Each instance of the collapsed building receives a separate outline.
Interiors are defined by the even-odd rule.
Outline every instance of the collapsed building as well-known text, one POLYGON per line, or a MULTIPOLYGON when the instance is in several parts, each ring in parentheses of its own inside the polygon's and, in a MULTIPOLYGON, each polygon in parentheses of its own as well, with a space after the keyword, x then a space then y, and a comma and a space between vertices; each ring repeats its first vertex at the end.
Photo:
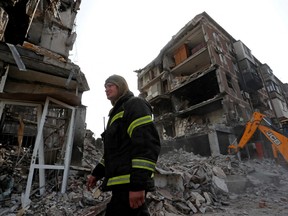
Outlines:
POLYGON ((283 84, 273 73, 271 69, 267 64, 263 64, 252 54, 250 49, 240 40, 235 39, 205 12, 196 16, 181 29, 162 49, 159 54, 153 61, 143 68, 135 71, 138 77, 138 87, 140 94, 150 102, 154 109, 154 119, 161 136, 163 152, 175 148, 181 148, 205 156, 212 155, 227 154, 227 148, 238 136, 254 111, 264 113, 277 126, 284 125, 288 118, 287 101, 287 84, 283 84))
POLYGON ((86 108, 81 102, 82 94, 89 89, 87 81, 79 66, 71 62, 69 54, 76 39, 75 22, 77 12, 80 8, 81 0, 51 0, 47 1, 35 0, 9 0, 0 2, 0 132, 0 145, 13 148, 18 156, 25 151, 33 151, 27 184, 24 202, 28 202, 34 171, 39 174, 39 182, 40 192, 44 193, 45 177, 45 170, 49 169, 63 171, 62 193, 65 190, 71 158, 74 164, 81 164, 82 154, 80 150, 83 146, 84 138, 86 130, 85 126, 86 108))
MULTIPOLYGON (((81 164, 82 155, 81 150, 85 132, 85 121, 86 107, 81 104, 82 94, 90 89, 80 68, 69 60, 69 53, 77 36, 73 28, 75 18, 80 6, 81 0, 8 0, 0 3, 0 90, 0 145, 15 150, 1 152, 0 159, 1 171, 13 167, 22 179, 28 177, 23 207, 28 206, 33 173, 37 173, 39 178, 39 192, 43 192, 45 181, 44 170, 62 170, 63 179, 59 180, 62 185, 61 192, 65 191, 67 176, 71 157, 73 164, 81 164), (26 162, 32 160, 28 174, 21 176, 22 168, 18 165, 26 159, 25 151, 33 151, 32 156, 26 162), (16 159, 16 166, 11 159, 2 160, 2 153, 16 159)), ((225 153, 228 145, 234 138, 237 127, 244 124, 253 110, 258 109, 282 124, 287 121, 286 105, 287 97, 287 85, 283 85, 273 74, 268 65, 260 63, 243 43, 234 39, 204 12, 189 22, 163 49, 158 57, 146 67, 138 71, 140 93, 154 106, 155 119, 163 145, 163 151, 180 147, 203 155, 225 153)), ((194 187, 199 192, 199 181, 208 178, 204 183, 210 183, 210 176, 204 175, 207 170, 212 173, 210 164, 195 161, 195 165, 190 161, 195 159, 191 154, 180 151, 175 161, 175 152, 168 156, 172 163, 184 162, 185 167, 174 167, 166 161, 162 165, 178 172, 171 172, 158 168, 158 185, 169 188, 166 183, 173 183, 173 178, 180 179, 179 188, 194 187), (189 183, 181 182, 182 175, 189 183)), ((76 176, 70 185, 69 202, 64 197, 53 194, 43 199, 35 196, 32 212, 42 214, 43 209, 47 208, 50 215, 57 214, 64 215, 63 206, 66 212, 83 210, 82 198, 85 194, 90 198, 91 194, 83 189, 83 179, 76 176)), ((163 211, 162 205, 177 213, 173 206, 171 194, 161 189, 162 194, 151 195, 153 212, 163 211)), ((96 194, 100 201, 94 210, 99 212, 104 210, 108 199, 100 194, 96 194)), ((205 184, 205 196, 197 207, 205 212, 204 208, 210 198, 205 184)), ((183 203, 181 195, 175 204, 183 212, 191 212, 183 203)), ((186 196, 186 201, 193 210, 198 211, 186 196)), ((231 167, 230 162, 225 158, 225 167, 231 167)), ((15 203, 7 212, 11 211, 19 205, 15 203)), ((89 149, 85 151, 90 154, 98 151, 89 149)), ((220 175, 219 170, 213 167, 214 172, 220 175)), ((11 191, 12 185, 8 184, 7 191, 11 191)), ((87 200, 88 204, 92 201, 95 206, 95 199, 87 200)), ((51 187, 57 187, 57 183, 50 183, 51 187)), ((90 147, 99 147, 93 142, 90 147)), ((213 164, 221 164, 211 160, 213 164)), ((92 162, 85 165, 96 164, 92 162)))

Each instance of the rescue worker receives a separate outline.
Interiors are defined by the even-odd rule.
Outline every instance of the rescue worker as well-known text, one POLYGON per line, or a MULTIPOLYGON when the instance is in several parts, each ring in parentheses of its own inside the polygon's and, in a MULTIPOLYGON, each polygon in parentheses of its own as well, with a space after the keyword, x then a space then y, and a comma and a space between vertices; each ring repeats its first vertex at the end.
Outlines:
POLYGON ((104 156, 88 177, 87 186, 89 190, 96 185, 96 182, 104 177, 103 182, 101 187, 103 191, 112 191, 112 197, 106 208, 106 216, 116 216, 123 215, 128 216, 132 215, 143 216, 150 216, 146 201, 146 193, 154 190, 154 180, 153 178, 156 164, 160 150, 160 143, 159 136, 152 119, 152 109, 148 102, 142 98, 134 96, 130 90, 125 79, 121 76, 117 75, 111 75, 105 82, 105 90, 108 101, 109 99, 113 106, 109 113, 109 118, 106 129, 101 135, 104 143, 104 156))

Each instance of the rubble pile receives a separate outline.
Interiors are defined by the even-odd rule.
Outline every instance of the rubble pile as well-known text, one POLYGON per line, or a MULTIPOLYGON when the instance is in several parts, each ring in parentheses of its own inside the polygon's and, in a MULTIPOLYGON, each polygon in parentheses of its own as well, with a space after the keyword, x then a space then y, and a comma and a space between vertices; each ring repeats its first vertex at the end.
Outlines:
POLYGON ((183 151, 180 148, 180 151, 173 151, 161 156, 157 165, 156 184, 159 188, 158 190, 149 197, 153 200, 150 205, 150 212, 156 215, 162 215, 168 212, 177 215, 187 215, 198 212, 203 213, 207 212, 212 212, 214 208, 218 208, 227 202, 228 196, 228 189, 224 179, 226 178, 226 173, 238 172, 242 173, 246 171, 238 169, 233 170, 233 165, 238 168, 239 168, 239 161, 237 161, 232 157, 227 156, 211 157, 207 158, 199 156, 183 151))
MULTIPOLYGON (((222 155, 214 157, 204 157, 186 152, 180 149, 168 153, 160 157, 157 165, 156 184, 158 183, 158 189, 149 196, 150 202, 150 212, 154 215, 189 215, 199 213, 213 213, 225 210, 226 207, 230 205, 231 201, 239 198, 244 194, 257 194, 261 197, 266 197, 269 192, 273 193, 282 192, 280 186, 288 189, 288 179, 287 170, 275 163, 275 161, 268 159, 259 161, 258 159, 243 161, 239 161, 236 156, 222 155), (234 176, 238 181, 232 181, 234 176), (237 189, 242 183, 243 187, 237 189)), ((283 190, 281 200, 288 200, 288 197, 283 190)))
MULTIPOLYGON (((238 215, 234 212, 241 212, 240 216, 248 213, 248 207, 267 212, 267 216, 277 208, 277 211, 288 212, 287 206, 288 200, 288 176, 287 171, 284 167, 277 164, 274 160, 266 159, 260 160, 254 159, 239 161, 235 156, 221 155, 214 157, 205 157, 186 152, 180 149, 160 155, 155 174, 156 191, 147 194, 147 199, 151 216, 168 216, 201 214, 210 215, 238 215)), ((92 191, 88 191, 85 185, 87 177, 95 165, 99 161, 103 154, 101 141, 93 139, 93 134, 86 133, 83 155, 83 167, 71 166, 66 194, 61 194, 58 186, 61 182, 61 171, 47 172, 46 189, 44 194, 40 196, 36 176, 33 182, 33 190, 30 197, 32 203, 24 210, 21 205, 21 198, 25 189, 29 166, 28 161, 29 153, 25 153, 27 158, 22 161, 20 166, 18 162, 24 152, 20 153, 20 157, 9 148, 0 148, 0 163, 1 167, 0 174, 0 216, 43 215, 51 216, 78 215, 83 216, 104 215, 106 206, 110 199, 111 193, 103 192, 99 189, 101 182, 97 182, 97 187, 92 191), (15 168, 16 163, 20 168, 15 168)))
POLYGON ((84 148, 83 151, 82 166, 87 168, 91 170, 94 168, 98 161, 102 158, 103 152, 103 144, 101 139, 100 138, 96 139, 93 136, 93 132, 89 130, 86 130, 86 131, 83 148, 84 148))

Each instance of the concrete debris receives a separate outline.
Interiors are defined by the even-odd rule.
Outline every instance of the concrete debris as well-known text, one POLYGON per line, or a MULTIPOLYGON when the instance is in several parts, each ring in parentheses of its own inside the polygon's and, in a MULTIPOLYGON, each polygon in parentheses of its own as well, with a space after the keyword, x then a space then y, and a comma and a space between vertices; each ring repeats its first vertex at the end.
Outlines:
MULTIPOLYGON (((240 209, 232 207, 238 204, 250 206, 254 204, 254 209, 267 212, 260 215, 269 215, 276 205, 279 213, 287 212, 288 193, 288 174, 284 167, 277 164, 271 160, 257 160, 239 161, 235 156, 221 155, 214 157, 204 157, 179 149, 160 155, 155 176, 156 191, 147 194, 147 199, 151 216, 202 215, 236 215, 235 212, 239 211, 239 215, 250 215, 247 208, 240 209)), ((6 148, 1 148, 0 161, 1 165, 0 176, 0 216, 9 215, 13 216, 20 215, 39 215, 55 216, 74 215, 87 216, 104 215, 106 206, 110 199, 111 192, 101 192, 101 182, 97 182, 97 187, 89 192, 85 186, 87 177, 91 170, 103 155, 103 148, 101 140, 94 140, 92 131, 87 131, 84 145, 82 167, 71 167, 67 191, 63 194, 59 192, 61 173, 53 171, 47 174, 46 193, 40 197, 39 193, 38 184, 34 182, 30 206, 25 209, 21 209, 21 195, 26 184, 28 163, 17 164, 17 160, 22 157, 30 158, 27 152, 28 156, 22 151, 17 159, 18 153, 12 149, 6 148)))
POLYGON ((222 179, 216 176, 213 176, 212 179, 212 184, 213 184, 215 189, 218 190, 222 191, 223 192, 228 193, 228 189, 224 179, 222 179))

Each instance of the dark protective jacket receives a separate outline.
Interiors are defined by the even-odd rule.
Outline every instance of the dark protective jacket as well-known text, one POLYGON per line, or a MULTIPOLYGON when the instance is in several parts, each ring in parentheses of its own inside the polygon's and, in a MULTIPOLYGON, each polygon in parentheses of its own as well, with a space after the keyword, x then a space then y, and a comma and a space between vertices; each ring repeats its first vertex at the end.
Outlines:
POLYGON ((130 91, 117 101, 110 113, 106 129, 102 135, 102 137, 104 144, 104 156, 94 169, 92 173, 98 180, 105 176, 102 186, 103 191, 114 190, 121 190, 138 191, 143 190, 150 191, 154 190, 154 180, 153 178, 157 159, 160 152, 160 143, 159 136, 152 119, 152 109, 146 100, 135 96, 130 91))

